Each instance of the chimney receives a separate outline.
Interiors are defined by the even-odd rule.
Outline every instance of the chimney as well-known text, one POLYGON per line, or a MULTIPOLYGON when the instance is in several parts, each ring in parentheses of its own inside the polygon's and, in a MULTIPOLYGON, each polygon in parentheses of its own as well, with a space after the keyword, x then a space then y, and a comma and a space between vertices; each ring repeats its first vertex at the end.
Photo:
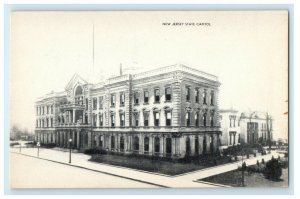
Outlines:
POLYGON ((120 76, 124 75, 123 74, 122 69, 122 64, 120 64, 120 76))

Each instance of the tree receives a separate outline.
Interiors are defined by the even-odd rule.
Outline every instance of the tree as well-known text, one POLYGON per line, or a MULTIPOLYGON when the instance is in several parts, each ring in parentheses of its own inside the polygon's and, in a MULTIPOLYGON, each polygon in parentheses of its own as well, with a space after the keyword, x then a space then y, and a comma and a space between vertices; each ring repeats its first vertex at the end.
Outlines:
POLYGON ((280 178, 282 174, 282 169, 280 164, 278 160, 273 158, 272 156, 272 159, 266 163, 266 167, 263 173, 264 173, 264 176, 268 179, 278 181, 280 178))

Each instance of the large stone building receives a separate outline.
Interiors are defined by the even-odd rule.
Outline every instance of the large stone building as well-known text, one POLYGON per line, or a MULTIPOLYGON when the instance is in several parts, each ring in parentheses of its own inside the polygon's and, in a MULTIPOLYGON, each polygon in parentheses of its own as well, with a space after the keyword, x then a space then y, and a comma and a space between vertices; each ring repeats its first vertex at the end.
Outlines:
POLYGON ((59 147, 72 147, 81 151, 90 148, 98 148, 123 153, 135 153, 165 157, 180 158, 186 155, 197 155, 216 152, 220 142, 219 138, 220 132, 218 117, 218 89, 220 85, 216 76, 205 73, 180 64, 177 64, 137 74, 121 74, 117 76, 96 84, 91 84, 75 74, 66 86, 63 92, 53 92, 42 97, 36 103, 36 139, 43 143, 54 143, 59 147), (68 142, 71 137, 72 143, 68 142))
POLYGON ((272 118, 268 113, 264 113, 256 111, 246 112, 242 112, 232 109, 226 110, 220 110, 220 125, 222 133, 221 140, 221 145, 223 146, 234 145, 242 142, 251 144, 256 143, 260 143, 267 142, 272 140, 273 127, 272 126, 272 118))

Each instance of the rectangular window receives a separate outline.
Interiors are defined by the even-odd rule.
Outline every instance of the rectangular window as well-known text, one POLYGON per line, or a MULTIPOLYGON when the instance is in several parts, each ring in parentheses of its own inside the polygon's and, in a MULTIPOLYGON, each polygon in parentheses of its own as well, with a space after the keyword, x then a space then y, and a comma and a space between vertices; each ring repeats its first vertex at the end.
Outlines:
POLYGON ((160 114, 157 112, 155 112, 154 115, 154 120, 155 126, 159 126, 160 114))
POLYGON ((93 98, 93 110, 96 110, 97 108, 97 98, 93 98))
POLYGON ((186 88, 186 101, 190 101, 190 88, 188 85, 186 88))
POLYGON ((99 114, 99 120, 100 126, 103 126, 103 114, 99 114))
POLYGON ((157 87, 154 91, 155 101, 155 103, 159 103, 160 101, 160 91, 157 87))
POLYGON ((194 91, 195 99, 195 103, 199 103, 199 89, 195 89, 194 91))
POLYGON ((120 113, 120 126, 123 126, 121 127, 125 126, 125 114, 124 113, 120 113))
POLYGON ((144 126, 149 126, 149 114, 150 113, 146 112, 144 114, 144 126))
POLYGON ((190 124, 190 112, 186 112, 186 126, 188 126, 189 128, 190 124))
POLYGON ((171 121, 172 119, 171 112, 167 112, 166 115, 166 126, 171 126, 171 121))
POLYGON ((213 107, 214 103, 214 91, 211 91, 210 105, 212 105, 213 107))
POLYGON ((122 92, 120 95, 120 105, 124 105, 125 103, 125 93, 122 92))
POLYGON ((114 127, 115 125, 115 115, 111 115, 111 127, 114 127))
POLYGON ((139 92, 134 92, 134 104, 139 104, 139 92))
POLYGON ((149 92, 148 91, 144 91, 144 103, 149 103, 149 92))
POLYGON ((172 88, 168 87, 165 89, 165 93, 166 101, 171 101, 171 89, 172 88))
POLYGON ((134 114, 134 124, 136 127, 139 126, 139 114, 134 114))
POLYGON ((99 99, 99 109, 103 109, 103 96, 100 96, 99 99))
POLYGON ((115 94, 111 94, 111 106, 115 106, 116 99, 115 98, 115 94))
POLYGON ((87 111, 88 109, 88 101, 87 97, 85 101, 86 109, 87 111))
POLYGON ((93 126, 96 127, 97 125, 97 114, 93 114, 93 126))

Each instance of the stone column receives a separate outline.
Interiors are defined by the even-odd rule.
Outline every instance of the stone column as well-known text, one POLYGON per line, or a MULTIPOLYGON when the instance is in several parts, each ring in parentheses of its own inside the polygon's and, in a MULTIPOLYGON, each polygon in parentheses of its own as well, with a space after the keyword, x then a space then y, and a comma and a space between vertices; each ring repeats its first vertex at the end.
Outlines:
POLYGON ((137 136, 139 136, 139 141, 140 139, 139 146, 139 152, 140 154, 144 154, 144 138, 142 134, 141 133, 137 136))
POLYGON ((73 123, 77 122, 75 121, 76 109, 73 109, 73 112, 72 117, 73 123))
POLYGON ((174 137, 171 137, 172 143, 171 141, 172 145, 172 156, 176 155, 175 156, 177 155, 176 144, 176 139, 178 138, 174 137))
POLYGON ((196 136, 192 135, 190 137, 190 142, 191 152, 191 156, 194 156, 195 154, 195 137, 196 136))
POLYGON ((199 135, 198 139, 199 143, 199 155, 203 154, 203 145, 204 135, 199 135))
POLYGON ((88 148, 91 148, 91 132, 87 132, 88 136, 88 148))
POLYGON ((160 156, 163 157, 164 155, 164 137, 162 136, 160 136, 160 156))
POLYGON ((56 134, 55 130, 52 134, 53 139, 53 143, 56 143, 56 134))
POLYGON ((75 136, 75 131, 72 131, 72 148, 75 148, 76 147, 75 136))
POLYGON ((233 145, 237 144, 236 143, 236 133, 234 133, 233 138, 233 145))
POLYGON ((206 153, 210 153, 210 138, 211 140, 210 135, 209 133, 207 136, 206 134, 206 153))
POLYGON ((80 146, 80 131, 77 131, 77 147, 79 150, 80 146))
POLYGON ((181 157, 184 157, 186 154, 186 138, 187 137, 184 136, 180 137, 180 141, 179 139, 180 145, 180 151, 181 157))
POLYGON ((150 126, 154 126, 154 115, 153 111, 149 111, 149 118, 148 125, 150 126))
POLYGON ((125 134, 124 137, 124 152, 127 152, 128 150, 128 134, 125 134))
POLYGON ((150 135, 149 138, 149 155, 154 154, 153 147, 153 135, 150 135))
POLYGON ((160 126, 166 126, 166 117, 165 112, 166 111, 162 110, 160 112, 160 126))
MULTIPOLYGON (((219 135, 215 134, 213 136, 213 151, 214 153, 217 152, 218 146, 218 136, 219 135)), ((235 135, 234 136, 235 138, 235 135)))

